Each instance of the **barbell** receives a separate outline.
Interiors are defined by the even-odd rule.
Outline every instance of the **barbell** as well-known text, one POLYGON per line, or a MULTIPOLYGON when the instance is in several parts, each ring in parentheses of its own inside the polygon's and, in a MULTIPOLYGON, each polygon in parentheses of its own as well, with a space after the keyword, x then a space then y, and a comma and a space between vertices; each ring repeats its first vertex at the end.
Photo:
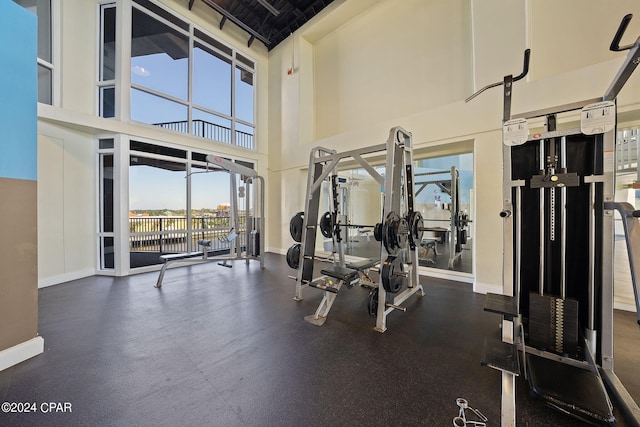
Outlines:
MULTIPOLYGON (((342 224, 336 222, 335 214, 328 211, 321 216, 318 226, 323 236, 330 239, 337 231, 338 227, 353 228, 373 228, 374 237, 377 241, 381 241, 388 253, 395 255, 399 249, 406 247, 408 242, 412 250, 420 243, 425 230, 423 217, 419 211, 411 212, 405 219, 394 212, 390 212, 383 223, 378 223, 374 225, 348 224, 342 224)), ((290 219, 290 233, 293 239, 299 243, 302 241, 302 236, 304 224, 304 212, 298 212, 290 219)))

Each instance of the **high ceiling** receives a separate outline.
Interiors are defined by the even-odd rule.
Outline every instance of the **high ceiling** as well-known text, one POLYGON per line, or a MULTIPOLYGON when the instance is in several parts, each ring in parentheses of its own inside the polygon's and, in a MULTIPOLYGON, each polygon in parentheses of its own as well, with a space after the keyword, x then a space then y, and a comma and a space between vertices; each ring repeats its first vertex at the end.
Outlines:
POLYGON ((219 27, 223 28, 227 20, 231 21, 247 32, 249 47, 255 39, 260 40, 270 50, 313 17, 334 0, 189 0, 190 10, 195 1, 200 1, 212 8, 212 13, 216 13, 222 16, 219 27))

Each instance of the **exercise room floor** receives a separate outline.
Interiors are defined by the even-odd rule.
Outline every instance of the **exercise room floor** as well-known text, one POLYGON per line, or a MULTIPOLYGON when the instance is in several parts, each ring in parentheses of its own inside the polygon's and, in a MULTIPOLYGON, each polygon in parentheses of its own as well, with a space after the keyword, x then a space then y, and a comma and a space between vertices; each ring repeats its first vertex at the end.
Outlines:
MULTIPOLYGON (((121 278, 91 277, 40 290, 40 333, 45 341, 45 353, 0 373, 0 402, 36 402, 37 413, 0 414, 1 426, 238 426, 450 426, 458 411, 455 398, 462 397, 488 417, 488 426, 500 426, 500 373, 479 364, 485 335, 499 336, 499 316, 483 312, 484 296, 472 292, 469 285, 437 279, 421 278, 427 296, 409 298, 406 311, 389 314, 386 333, 374 332, 375 320, 367 315, 367 289, 357 287, 341 290, 324 326, 318 328, 302 319, 316 310, 323 293, 306 287, 303 302, 293 301, 295 281, 285 278, 292 273, 283 256, 267 254, 264 271, 256 264, 235 263, 233 268, 224 268, 212 263, 167 270, 162 290, 154 288, 157 272, 121 278), (71 403, 72 413, 44 413, 39 409, 44 402, 71 403)), ((617 345, 625 347, 617 360, 617 373, 633 395, 640 398, 640 381, 634 371, 640 361, 636 349, 640 334, 631 313, 616 313, 616 320, 626 325, 617 345)), ((517 398, 518 426, 579 426, 584 424, 549 408, 529 397, 524 380, 519 380, 517 398)), ((625 426, 618 412, 619 426, 625 426)))

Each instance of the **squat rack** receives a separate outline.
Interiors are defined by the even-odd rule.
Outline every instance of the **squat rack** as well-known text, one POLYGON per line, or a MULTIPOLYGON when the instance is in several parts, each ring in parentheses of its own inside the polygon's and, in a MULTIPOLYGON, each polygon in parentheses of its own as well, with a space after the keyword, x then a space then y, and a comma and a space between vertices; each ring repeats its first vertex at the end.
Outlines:
POLYGON ((351 286, 359 282, 359 276, 362 271, 377 268, 380 277, 377 285, 373 285, 369 298, 369 312, 377 317, 375 330, 383 333, 386 329, 386 316, 395 310, 406 311, 400 305, 414 294, 424 295, 423 287, 419 284, 418 265, 418 247, 422 234, 422 218, 419 212, 413 212, 413 202, 414 196, 412 142, 411 134, 400 127, 395 127, 390 130, 387 143, 339 153, 334 150, 318 147, 311 149, 305 203, 300 242, 298 249, 298 267, 294 300, 301 302, 303 285, 323 290, 324 296, 315 314, 305 317, 308 322, 318 325, 324 324, 338 292, 344 284, 351 286), (376 227, 378 236, 382 242, 379 260, 369 260, 359 263, 346 264, 340 228, 349 224, 340 224, 340 208, 337 195, 338 163, 349 159, 359 163, 383 189, 384 199, 381 222, 376 227), (331 181, 332 197, 330 201, 332 238, 338 249, 338 259, 333 266, 322 269, 320 277, 313 278, 314 263, 317 259, 315 251, 322 183, 327 179, 331 181), (379 152, 386 152, 386 162, 385 177, 381 176, 365 157, 379 152))

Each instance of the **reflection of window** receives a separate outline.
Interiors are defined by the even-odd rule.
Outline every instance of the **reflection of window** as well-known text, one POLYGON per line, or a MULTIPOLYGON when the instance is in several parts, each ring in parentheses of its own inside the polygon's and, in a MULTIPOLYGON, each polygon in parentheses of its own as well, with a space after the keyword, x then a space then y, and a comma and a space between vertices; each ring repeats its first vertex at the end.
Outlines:
POLYGON ((38 82, 38 102, 48 104, 52 104, 52 77, 53 71, 52 44, 51 15, 52 17, 51 4, 51 0, 14 0, 14 1, 33 13, 38 17, 38 82))
MULTIPOLYGON (((187 101, 188 73, 188 36, 176 29, 172 28, 138 9, 134 8, 132 12, 131 71, 131 83, 133 87, 143 87, 154 92, 187 101)), ((131 103, 139 109, 140 104, 131 103)))

